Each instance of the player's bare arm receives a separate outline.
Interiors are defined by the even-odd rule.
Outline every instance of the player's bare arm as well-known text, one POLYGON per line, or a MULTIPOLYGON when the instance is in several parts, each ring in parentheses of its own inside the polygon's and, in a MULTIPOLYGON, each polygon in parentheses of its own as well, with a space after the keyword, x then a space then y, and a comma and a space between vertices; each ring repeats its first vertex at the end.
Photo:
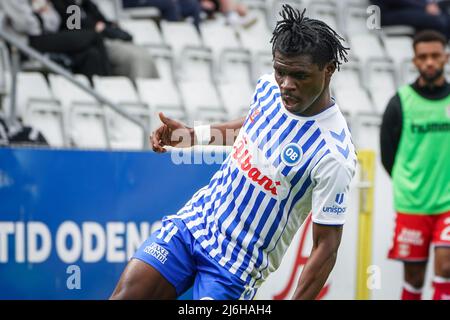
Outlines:
POLYGON ((335 264, 342 234, 343 226, 333 226, 321 225, 314 223, 313 226, 313 247, 309 258, 304 268, 299 280, 298 285, 292 299, 301 300, 310 300, 314 299, 318 296, 335 264))
MULTIPOLYGON (((162 125, 152 133, 150 138, 153 151, 160 153, 166 152, 165 146, 180 147, 190 147, 198 144, 194 129, 180 122, 167 117, 163 113, 159 113, 159 115, 162 125)), ((245 120, 245 116, 239 119, 228 121, 223 123, 211 125, 210 129, 212 132, 209 144, 214 145, 232 145, 237 135, 245 120)))

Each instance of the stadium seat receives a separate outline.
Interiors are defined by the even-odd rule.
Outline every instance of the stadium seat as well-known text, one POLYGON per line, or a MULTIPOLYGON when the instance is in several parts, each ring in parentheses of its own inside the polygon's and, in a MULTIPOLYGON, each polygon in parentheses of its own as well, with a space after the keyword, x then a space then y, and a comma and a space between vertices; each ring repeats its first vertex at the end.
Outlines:
POLYGON ((233 28, 221 23, 203 23, 201 26, 201 32, 204 44, 212 50, 214 59, 214 68, 216 77, 218 81, 235 81, 251 83, 251 57, 250 53, 247 49, 243 49, 233 28))
MULTIPOLYGON (((50 86, 54 94, 61 102, 64 113, 64 123, 67 124, 66 128, 66 132, 71 145, 81 148, 107 148, 108 146, 104 109, 95 98, 73 84, 63 77, 58 75, 50 74, 49 77, 50 86)), ((88 86, 90 86, 89 80, 83 75, 75 75, 75 79, 88 86)))
POLYGON ((114 103, 120 106, 122 105, 143 106, 132 83, 130 79, 126 77, 118 76, 104 77, 94 76, 93 81, 95 89, 101 94, 106 97, 114 103))
POLYGON ((212 60, 212 53, 210 49, 203 46, 203 45, 200 35, 192 23, 184 22, 175 22, 161 21, 161 28, 164 40, 172 49, 175 58, 176 74, 177 78, 182 80, 213 81, 212 60))
POLYGON ((40 73, 30 72, 20 72, 17 76, 16 110, 16 116, 24 116, 29 108, 37 105, 44 108, 48 105, 53 111, 54 107, 60 107, 59 102, 56 100, 51 91, 44 76, 40 73))
POLYGON ((417 78, 419 74, 415 66, 412 61, 406 61, 401 64, 401 75, 399 83, 399 85, 409 84, 414 82, 417 78))
POLYGON ((355 87, 353 88, 342 88, 335 91, 335 96, 336 100, 342 111, 348 114, 352 117, 358 114, 375 114, 375 110, 373 106, 372 102, 367 92, 363 88, 355 87))
MULTIPOLYGON (((305 1, 301 0, 266 0, 266 13, 268 22, 268 26, 270 29, 274 29, 277 21, 280 17, 279 18, 279 13, 282 9, 282 5, 287 4, 291 5, 293 7, 302 11, 306 6, 305 1)), ((308 11, 310 15, 310 11, 308 10, 308 11)))
MULTIPOLYGON (((77 105, 98 105, 98 104, 95 98, 65 78, 59 75, 54 74, 50 74, 48 77, 50 86, 54 96, 60 101, 64 111, 68 111, 72 106, 77 105)), ((87 77, 80 74, 75 75, 75 79, 83 84, 88 87, 90 87, 90 83, 87 77)))
MULTIPOLYGON (((95 98, 65 78, 61 76, 53 74, 50 74, 48 78, 53 95, 60 101, 62 108, 64 124, 70 124, 72 109, 78 106, 90 106, 94 108, 99 108, 100 105, 95 98)), ((75 75, 75 79, 87 86, 90 87, 90 81, 83 75, 75 75)), ((72 137, 72 129, 70 125, 67 125, 66 130, 67 137, 72 137)))
POLYGON ((370 59, 383 60, 387 60, 388 58, 382 45, 377 35, 371 33, 363 34, 359 34, 351 35, 349 38, 350 46, 352 54, 360 60, 362 64, 368 63, 370 59))
POLYGON ((402 64, 406 62, 411 61, 414 55, 413 46, 413 42, 411 38, 407 36, 384 36, 382 39, 388 56, 395 64, 397 73, 400 77, 401 73, 401 68, 402 64))
POLYGON ((211 82, 193 81, 183 82, 179 83, 181 96, 184 102, 190 124, 194 124, 194 122, 199 121, 211 122, 222 121, 228 119, 215 87, 211 82))
POLYGON ((105 149, 109 148, 109 145, 105 119, 104 108, 100 107, 86 106, 78 105, 71 108, 69 114, 68 133, 70 145, 80 148, 97 149, 105 149))
POLYGON ((367 69, 365 71, 367 74, 367 81, 363 81, 367 84, 367 88, 371 94, 375 108, 377 113, 382 114, 384 111, 391 97, 395 94, 397 86, 396 75, 394 64, 388 62, 382 61, 372 61, 367 65, 367 69))
POLYGON ((154 20, 146 19, 134 20, 136 19, 124 19, 119 22, 120 26, 125 30, 129 32, 133 37, 133 43, 140 46, 163 47, 165 46, 164 41, 157 25, 154 20))
POLYGON ((251 27, 246 29, 242 28, 238 29, 239 37, 244 48, 250 51, 252 55, 252 79, 254 83, 263 74, 272 72, 273 61, 272 52, 272 48, 270 42, 272 35, 267 25, 264 11, 257 9, 249 11, 258 18, 258 22, 251 27))
POLYGON ((156 67, 158 71, 159 79, 163 80, 167 82, 171 82, 173 85, 177 81, 175 71, 174 72, 175 67, 175 63, 173 55, 171 49, 155 48, 148 48, 148 51, 152 57, 156 67))
MULTIPOLYGON (((374 149, 374 146, 377 146, 376 150, 379 150, 379 134, 381 122, 381 116, 379 115, 359 114, 352 118, 351 124, 352 138, 354 143, 357 150, 370 149, 374 149)), ((379 154, 377 151, 377 155, 379 158, 379 154)))
POLYGON ((218 86, 219 93, 223 101, 229 119, 233 119, 244 116, 248 113, 249 109, 252 99, 253 89, 248 85, 246 86, 242 84, 230 83, 226 83, 220 84, 218 86))
POLYGON ((9 71, 10 67, 10 62, 9 53, 7 48, 5 44, 1 41, 0 42, 0 99, 9 93, 10 81, 9 77, 10 75, 9 71))
MULTIPOLYGON (((99 77, 95 76, 93 80, 95 88, 103 95, 109 99, 129 115, 141 120, 142 124, 149 126, 150 122, 149 119, 150 115, 148 106, 144 103, 142 103, 130 79, 123 77, 99 77)), ((110 139, 110 146, 113 148, 142 148, 143 144, 143 133, 141 127, 120 115, 108 107, 105 112, 107 122, 108 132, 110 139), (132 139, 137 139, 133 143, 132 139)))
POLYGON ((159 74, 159 78, 163 79, 167 81, 175 82, 174 65, 174 58, 172 50, 170 46, 166 44, 158 27, 154 20, 146 19, 122 19, 120 22, 121 27, 132 34, 134 43, 140 46, 144 46, 152 57, 159 74))
POLYGON ((165 81, 160 79, 137 79, 136 81, 137 89, 140 99, 150 107, 151 123, 151 128, 156 128, 160 125, 160 120, 158 116, 158 112, 164 112, 167 116, 180 121, 186 121, 187 117, 184 110, 179 92, 174 83, 165 81))
POLYGON ((249 28, 242 28, 238 29, 239 37, 244 48, 248 49, 254 54, 262 52, 271 52, 271 46, 270 42, 271 36, 271 32, 268 27, 266 23, 266 19, 264 11, 257 9, 249 11, 258 18, 258 22, 249 28))
POLYGON ((341 88, 348 88, 361 87, 362 82, 361 77, 362 79, 361 73, 362 75, 361 66, 357 61, 352 60, 340 66, 340 70, 335 71, 332 77, 331 85, 334 90, 338 90, 341 88))
POLYGON ((367 26, 367 17, 368 19, 367 9, 369 4, 365 1, 359 1, 351 0, 353 1, 346 0, 348 1, 340 1, 339 10, 342 21, 342 27, 344 28, 344 32, 347 36, 351 35, 364 34, 372 33, 373 30, 369 30, 367 26))
POLYGON ((321 20, 326 23, 334 30, 339 33, 342 33, 341 26, 338 15, 338 8, 335 3, 322 0, 317 1, 312 1, 308 6, 308 16, 312 18, 321 20))
MULTIPOLYGON (((107 129, 111 149, 130 149, 139 150, 143 148, 144 136, 144 132, 142 128, 111 109, 107 109, 105 112, 106 117, 107 129)), ((150 115, 148 109, 132 106, 124 106, 125 111, 129 114, 140 120, 144 124, 148 126, 150 125, 150 115)))
POLYGON ((30 126, 43 134, 50 146, 55 147, 61 147, 65 146, 65 133, 61 108, 57 105, 39 104, 33 104, 28 107, 26 112, 23 116, 23 121, 24 125, 30 126))

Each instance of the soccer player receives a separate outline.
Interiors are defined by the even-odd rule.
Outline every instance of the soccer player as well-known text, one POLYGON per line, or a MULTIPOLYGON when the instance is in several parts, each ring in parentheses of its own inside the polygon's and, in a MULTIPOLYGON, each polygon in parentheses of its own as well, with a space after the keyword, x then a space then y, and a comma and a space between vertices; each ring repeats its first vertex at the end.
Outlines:
POLYGON ((419 73, 418 79, 412 84, 401 87, 389 103, 384 113, 381 130, 381 148, 382 162, 388 173, 392 176, 394 193, 394 206, 397 213, 393 244, 389 252, 389 258, 403 261, 404 271, 404 284, 401 298, 405 300, 420 300, 429 253, 430 243, 434 245, 434 299, 450 299, 450 118, 450 86, 444 76, 444 67, 449 57, 446 51, 447 40, 445 36, 435 31, 422 31, 416 35, 413 42, 414 54, 413 61, 419 73))
POLYGON ((314 299, 321 290, 335 263, 344 223, 349 186, 355 171, 356 157, 347 124, 338 106, 331 96, 329 86, 332 75, 346 57, 347 49, 341 43, 342 38, 323 22, 305 17, 303 12, 284 5, 272 39, 275 73, 262 76, 258 81, 248 115, 244 118, 217 125, 191 128, 160 114, 163 125, 152 134, 153 151, 164 152, 165 145, 179 145, 175 135, 185 133, 191 138, 181 146, 203 143, 215 143, 210 137, 212 131, 220 131, 224 137, 229 129, 240 130, 231 152, 207 185, 199 190, 177 214, 164 217, 162 228, 150 236, 136 252, 123 273, 111 299, 174 299, 193 285, 193 299, 253 299, 258 288, 272 271, 277 269, 293 237, 311 211, 313 223, 313 248, 309 259, 303 270, 293 299, 314 299))

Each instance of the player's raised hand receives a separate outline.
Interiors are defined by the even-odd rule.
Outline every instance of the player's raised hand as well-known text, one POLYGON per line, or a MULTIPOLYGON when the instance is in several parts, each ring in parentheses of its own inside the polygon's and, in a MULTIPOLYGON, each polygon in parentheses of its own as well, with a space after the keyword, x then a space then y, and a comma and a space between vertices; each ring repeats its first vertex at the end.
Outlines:
POLYGON ((162 125, 156 130, 152 134, 150 138, 152 146, 153 151, 160 153, 163 153, 167 151, 164 147, 165 146, 189 147, 193 145, 193 128, 188 127, 183 124, 182 123, 167 117, 160 111, 159 115, 162 125))

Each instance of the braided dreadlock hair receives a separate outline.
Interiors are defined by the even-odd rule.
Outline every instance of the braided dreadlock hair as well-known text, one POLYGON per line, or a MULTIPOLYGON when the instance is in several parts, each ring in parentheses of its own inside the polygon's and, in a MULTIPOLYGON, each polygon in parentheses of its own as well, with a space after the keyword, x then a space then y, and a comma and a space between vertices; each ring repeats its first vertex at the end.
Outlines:
POLYGON ((288 56, 306 54, 311 56, 313 63, 318 64, 319 68, 323 69, 327 63, 333 62, 338 71, 342 61, 347 62, 347 51, 349 48, 343 46, 341 41, 346 41, 325 23, 319 20, 311 19, 304 16, 306 9, 301 12, 287 4, 284 4, 280 13, 282 20, 278 21, 270 41, 272 44, 272 52, 274 56, 276 50, 283 55, 288 56))

